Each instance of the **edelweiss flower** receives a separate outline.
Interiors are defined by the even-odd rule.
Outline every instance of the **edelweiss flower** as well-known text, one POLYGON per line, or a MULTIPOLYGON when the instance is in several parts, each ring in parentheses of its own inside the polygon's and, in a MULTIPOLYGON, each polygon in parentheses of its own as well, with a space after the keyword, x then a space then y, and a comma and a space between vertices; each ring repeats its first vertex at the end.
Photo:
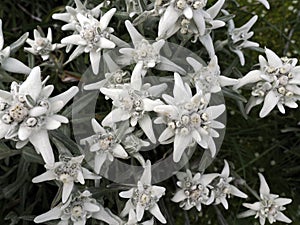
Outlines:
POLYGON ((184 172, 178 172, 176 175, 179 181, 178 180, 177 184, 180 188, 171 200, 176 203, 180 202, 180 206, 185 210, 189 210, 195 206, 199 212, 203 208, 201 204, 208 205, 212 204, 214 200, 214 192, 211 192, 211 188, 209 185, 218 175, 217 173, 207 174, 203 174, 197 173, 193 176, 190 170, 187 169, 186 173, 184 172))
POLYGON ((270 190, 268 185, 263 175, 259 173, 260 183, 260 197, 259 202, 256 202, 252 204, 247 203, 243 203, 244 207, 251 209, 247 211, 240 214, 239 217, 242 218, 255 215, 255 218, 259 218, 260 224, 260 225, 264 225, 267 218, 272 225, 275 221, 279 221, 287 223, 291 223, 292 221, 281 212, 285 210, 284 204, 285 205, 292 203, 292 199, 286 198, 280 198, 279 195, 271 194, 270 195, 270 190))
POLYGON ((151 119, 148 113, 152 111, 155 106, 163 104, 159 99, 152 100, 151 98, 155 97, 161 94, 166 88, 166 84, 163 84, 152 86, 148 83, 149 84, 142 84, 142 80, 140 72, 141 70, 142 64, 138 64, 133 71, 130 84, 125 84, 113 89, 101 88, 100 91, 105 95, 113 100, 113 105, 116 107, 103 119, 102 124, 104 126, 108 126, 112 124, 117 122, 130 120, 131 127, 135 127, 138 124, 152 143, 156 143, 156 139, 154 133, 151 119))
POLYGON ((82 162, 85 156, 83 155, 76 157, 69 157, 61 155, 59 162, 54 163, 54 165, 44 165, 47 170, 46 172, 32 179, 32 183, 38 183, 51 180, 57 180, 63 182, 62 198, 62 202, 65 203, 68 199, 73 189, 74 182, 78 182, 85 185, 85 179, 100 179, 101 177, 95 175, 85 168, 81 166, 82 162))
MULTIPOLYGON (((254 32, 250 30, 257 20, 259 16, 255 15, 249 21, 239 28, 235 28, 235 25, 233 19, 229 20, 228 23, 228 32, 229 38, 228 42, 230 50, 236 54, 237 54, 240 60, 241 65, 244 66, 245 64, 245 60, 244 55, 242 50, 246 48, 259 47, 259 44, 248 40, 249 39, 254 35, 254 32)), ((222 11, 225 15, 229 15, 229 14, 226 10, 222 10, 222 11)))
POLYGON ((60 204, 49 211, 41 215, 37 216, 34 220, 35 223, 42 223, 48 221, 59 219, 62 220, 57 224, 62 225, 69 225, 69 221, 74 225, 85 225, 88 218, 94 218, 105 222, 111 225, 120 225, 120 219, 116 216, 111 213, 109 209, 105 208, 96 201, 95 199, 91 198, 91 193, 88 191, 84 191, 83 193, 79 193, 74 196, 71 196, 68 201, 64 204, 60 204))
MULTIPOLYGON (((2 21, 0 18, 0 68, 1 68, 6 71, 14 73, 30 74, 31 69, 18 60, 10 57, 11 52, 11 48, 12 47, 8 46, 3 49, 4 45, 4 38, 2 28, 2 21)), ((22 39, 25 41, 29 34, 27 32, 22 39)), ((23 43, 18 43, 20 44, 24 43, 22 42, 23 43)))
POLYGON ((220 175, 219 175, 215 185, 213 185, 213 189, 212 191, 214 192, 215 200, 214 199, 215 204, 220 204, 220 203, 225 207, 223 208, 228 209, 228 205, 227 198, 231 198, 231 195, 236 196, 242 198, 246 198, 248 197, 245 193, 241 192, 238 188, 231 184, 229 183, 234 179, 231 177, 229 177, 230 173, 229 166, 226 160, 224 160, 225 165, 220 175))
POLYGON ((127 191, 120 192, 120 197, 125 198, 129 198, 121 214, 123 216, 127 215, 131 209, 134 209, 137 217, 138 222, 142 220, 145 210, 148 211, 162 223, 166 223, 166 220, 162 214, 157 203, 161 197, 165 194, 165 188, 163 187, 151 185, 151 163, 148 159, 143 173, 140 179, 137 184, 137 187, 131 189, 127 191))
POLYGON ((185 150, 196 141, 201 147, 210 150, 212 158, 216 153, 216 146, 213 139, 219 137, 219 133, 214 129, 222 129, 225 127, 222 123, 215 120, 217 118, 225 111, 225 105, 222 104, 208 107, 209 102, 208 95, 204 96, 197 92, 193 97, 191 89, 187 84, 184 84, 180 75, 175 73, 174 76, 175 81, 173 93, 173 97, 165 94, 161 95, 167 104, 154 107, 154 111, 166 117, 166 120, 159 119, 154 122, 159 123, 166 123, 167 127, 163 132, 158 139, 160 143, 174 141, 174 149, 173 158, 174 162, 179 162, 185 150))
POLYGON ((21 148, 31 141, 37 152, 41 154, 46 164, 50 165, 54 163, 54 157, 50 143, 47 130, 54 130, 60 127, 62 123, 68 123, 68 119, 65 117, 57 114, 76 94, 78 91, 78 87, 72 87, 67 91, 55 97, 49 98, 54 89, 54 85, 49 85, 45 86, 45 81, 41 82, 41 72, 39 67, 32 68, 32 70, 26 80, 21 84, 13 82, 11 86, 11 92, 0 91, 0 139, 5 138, 17 141, 16 148, 21 148))
POLYGON ((153 217, 151 220, 150 220, 140 223, 138 221, 136 217, 136 214, 134 210, 132 209, 130 209, 128 219, 128 221, 123 224, 126 225, 153 225, 154 223, 153 217))
POLYGON ((179 29, 182 34, 190 34, 194 36, 194 43, 199 38, 200 41, 204 46, 207 50, 210 56, 215 55, 212 39, 210 35, 211 30, 216 29, 220 27, 225 26, 225 22, 218 20, 214 20, 217 15, 224 4, 225 0, 218 0, 213 6, 206 10, 204 10, 208 0, 171 0, 169 5, 159 21, 158 34, 158 38, 162 38, 166 39, 175 34, 179 29))
POLYGON ((104 4, 104 2, 91 9, 90 10, 86 8, 85 4, 82 4, 80 0, 74 0, 76 7, 77 8, 75 8, 68 6, 65 7, 67 12, 63 13, 54 13, 52 16, 53 19, 59 20, 68 23, 62 26, 62 30, 76 30, 76 26, 80 24, 77 18, 77 14, 81 14, 89 18, 90 17, 98 18, 100 16, 101 10, 104 4))
POLYGON ((189 64, 193 67, 194 73, 188 73, 188 74, 191 78, 192 83, 194 84, 198 91, 199 92, 200 90, 203 94, 210 93, 216 93, 221 91, 221 87, 227 86, 231 86, 237 83, 237 80, 223 76, 220 75, 220 68, 218 64, 218 60, 217 56, 212 56, 211 60, 207 66, 204 66, 199 62, 193 58, 189 57, 186 59, 189 64))
POLYGON ((44 61, 49 59, 49 54, 53 51, 60 48, 64 47, 64 45, 60 44, 52 44, 52 32, 51 28, 48 28, 48 30, 47 37, 43 37, 41 33, 38 30, 34 29, 34 40, 28 38, 26 41, 31 47, 25 47, 24 50, 33 54, 34 55, 40 55, 44 61))
POLYGON ((295 58, 280 58, 272 51, 266 48, 265 53, 266 53, 267 61, 263 56, 259 56, 260 69, 251 71, 242 78, 239 81, 235 88, 239 88, 247 84, 252 84, 252 90, 250 99, 246 107, 247 114, 253 107, 262 103, 263 101, 263 106, 260 112, 259 117, 265 117, 277 106, 280 112, 284 114, 285 110, 284 106, 291 108, 296 108, 299 106, 296 102, 300 96, 300 66, 296 66, 298 60, 295 58))
POLYGON ((109 22, 116 11, 116 8, 111 9, 102 16, 99 21, 92 17, 87 17, 80 13, 76 14, 76 16, 80 24, 75 27, 78 32, 73 34, 73 35, 66 37, 61 40, 61 43, 66 44, 78 45, 77 47, 71 55, 66 63, 67 63, 73 60, 84 52, 88 53, 90 54, 90 58, 92 69, 94 74, 98 74, 101 56, 101 49, 110 49, 115 48, 116 44, 110 40, 110 35, 113 31, 113 29, 108 27, 109 22))
POLYGON ((95 133, 96 134, 92 136, 84 139, 79 142, 83 145, 87 142, 90 146, 89 150, 92 152, 95 152, 94 167, 94 171, 98 174, 99 174, 102 166, 107 160, 112 161, 114 160, 114 157, 124 159, 128 157, 128 155, 120 143, 122 141, 117 139, 118 133, 120 133, 121 132, 116 129, 116 127, 108 128, 104 129, 95 119, 92 119, 92 126, 95 133))
POLYGON ((125 21, 125 25, 129 33, 134 46, 134 48, 122 48, 118 51, 124 55, 120 61, 120 63, 124 65, 128 65, 134 63, 138 64, 142 63, 141 72, 143 77, 147 73, 147 69, 155 67, 160 70, 167 71, 171 71, 176 72, 185 73, 185 71, 167 58, 160 55, 160 51, 163 46, 166 42, 164 40, 160 40, 151 44, 139 33, 131 23, 129 20, 125 21))

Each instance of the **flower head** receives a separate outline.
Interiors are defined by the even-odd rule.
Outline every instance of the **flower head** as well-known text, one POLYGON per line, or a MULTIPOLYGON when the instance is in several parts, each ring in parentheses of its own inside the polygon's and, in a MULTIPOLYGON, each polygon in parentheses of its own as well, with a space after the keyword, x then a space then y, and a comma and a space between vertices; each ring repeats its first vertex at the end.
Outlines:
POLYGON ((239 217, 241 218, 255 215, 254 216, 259 219, 260 225, 264 225, 266 220, 268 220, 271 224, 277 221, 279 221, 287 223, 291 223, 292 221, 281 212, 285 210, 285 205, 289 204, 293 201, 292 200, 288 198, 281 198, 277 195, 273 194, 270 193, 270 190, 268 185, 263 175, 259 173, 260 185, 260 197, 259 202, 256 202, 252 204, 247 203, 243 203, 244 208, 245 207, 250 209, 249 210, 240 214, 239 217))
POLYGON ((142 85, 141 68, 142 64, 138 64, 135 68, 132 74, 130 84, 119 85, 118 87, 112 89, 106 88, 101 88, 100 91, 105 95, 113 100, 113 104, 115 108, 102 120, 102 125, 107 126, 117 122, 124 121, 130 121, 130 126, 135 127, 138 123, 141 128, 152 143, 155 143, 156 141, 152 125, 152 121, 150 117, 149 112, 153 111, 154 107, 163 103, 157 98, 166 88, 166 84, 163 84, 152 86, 148 83, 142 85))
MULTIPOLYGON (((1 68, 6 71, 14 73, 29 74, 31 70, 31 69, 18 60, 14 58, 10 57, 11 51, 11 46, 8 46, 3 49, 4 45, 4 38, 2 28, 2 21, 0 18, 0 68, 1 68)), ((18 45, 23 44, 28 36, 28 33, 27 33, 23 35, 17 42, 19 41, 18 45)))
POLYGON ((61 44, 52 44, 52 32, 51 28, 48 28, 48 32, 46 37, 43 37, 43 36, 38 30, 34 29, 34 40, 28 38, 26 41, 31 47, 30 48, 28 47, 24 48, 24 50, 31 53, 35 55, 39 55, 41 56, 43 60, 48 60, 49 56, 50 53, 55 50, 61 48, 65 46, 61 44))
POLYGON ((62 26, 62 30, 76 30, 76 26, 79 25, 79 22, 76 15, 81 14, 87 17, 92 17, 97 18, 99 17, 101 12, 101 8, 103 7, 104 3, 102 3, 98 5, 92 9, 87 9, 84 3, 83 5, 80 0, 74 0, 76 7, 77 8, 69 7, 71 6, 66 6, 66 12, 62 13, 54 13, 52 16, 53 19, 59 20, 68 23, 62 26))
POLYGON ((194 72, 192 73, 188 73, 188 74, 191 78, 192 83, 194 84, 198 91, 198 92, 202 92, 203 94, 212 93, 216 93, 220 91, 221 91, 221 87, 233 85, 237 83, 237 80, 223 76, 221 75, 220 68, 218 64, 218 60, 217 56, 212 56, 211 60, 207 66, 203 66, 200 62, 191 57, 189 57, 186 59, 189 64, 193 67, 194 72))
POLYGON ((196 142, 202 147, 210 150, 212 157, 214 157, 216 153, 216 146, 213 138, 219 137, 219 133, 214 129, 223 129, 225 125, 215 120, 217 118, 225 111, 225 106, 222 104, 213 106, 209 106, 209 94, 205 95, 201 93, 192 94, 191 88, 186 84, 184 84, 180 75, 175 73, 174 76, 175 82, 173 92, 173 97, 166 94, 162 96, 167 104, 154 107, 154 111, 160 114, 160 116, 166 118, 155 120, 159 123, 163 123, 167 124, 167 128, 163 132, 158 139, 160 143, 168 142, 167 143, 174 141, 174 149, 173 158, 174 162, 179 162, 184 152, 188 147, 196 142))
POLYGON ((164 45, 166 41, 161 40, 151 43, 142 36, 135 28, 129 20, 125 21, 125 25, 129 33, 134 46, 134 48, 122 48, 118 51, 123 55, 120 61, 120 63, 124 65, 128 65, 132 63, 138 64, 142 64, 141 71, 143 77, 147 73, 147 69, 155 67, 156 68, 162 70, 172 71, 176 72, 185 73, 185 71, 180 67, 165 57, 160 55, 160 51, 164 45))
POLYGON ((285 113, 284 105, 290 108, 296 108, 299 106, 296 102, 300 96, 300 87, 299 89, 300 81, 300 66, 296 66, 298 60, 295 58, 290 59, 285 57, 280 58, 272 51, 266 48, 265 53, 266 51, 267 60, 263 56, 259 56, 260 69, 251 71, 243 77, 239 79, 239 82, 235 86, 235 88, 239 88, 247 84, 252 84, 252 90, 250 99, 246 107, 246 112, 248 113, 255 106, 263 103, 263 105, 259 115, 261 117, 265 117, 277 106, 281 113, 285 113))
POLYGON ((224 160, 225 165, 221 173, 218 177, 215 182, 215 185, 213 185, 213 190, 215 198, 214 202, 216 203, 214 204, 220 204, 220 203, 225 207, 223 208, 228 209, 228 205, 227 198, 229 198, 233 195, 242 198, 247 198, 247 195, 239 190, 238 188, 231 184, 229 183, 233 181, 233 177, 229 177, 230 173, 228 162, 224 160))
POLYGON ((21 148, 31 141, 37 152, 41 154, 46 164, 54 164, 54 157, 50 143, 47 130, 54 130, 60 127, 62 123, 68 123, 68 119, 65 117, 57 114, 74 96, 78 91, 78 87, 73 87, 57 96, 51 98, 50 96, 54 89, 54 85, 46 85, 41 79, 41 72, 39 67, 32 68, 32 70, 26 80, 21 84, 14 82, 12 83, 10 92, 2 91, 0 93, 0 125, 1 129, 0 133, 0 137, 17 141, 17 148, 21 148))
MULTIPOLYGON (((239 58, 240 59, 240 63, 243 67, 245 64, 245 60, 244 55, 242 50, 248 48, 259 47, 259 44, 248 40, 254 35, 254 32, 250 30, 257 20, 259 16, 255 15, 246 23, 242 26, 236 29, 233 19, 229 20, 228 22, 229 46, 230 50, 236 54, 239 58)), ((225 15, 229 15, 229 14, 226 10, 222 10, 225 15)))
POLYGON ((119 158, 127 158, 128 156, 127 152, 126 152, 121 144, 120 145, 121 140, 116 139, 120 132, 115 126, 103 128, 95 119, 92 119, 92 126, 95 133, 96 134, 89 137, 81 140, 81 144, 85 144, 87 142, 89 145, 89 150, 95 153, 94 166, 94 170, 98 175, 103 165, 107 160, 112 161, 114 160, 114 157, 119 158))
POLYGON ((86 179, 100 179, 101 177, 95 175, 85 168, 81 166, 84 157, 83 155, 76 157, 68 157, 61 154, 59 162, 54 163, 54 165, 45 165, 47 171, 44 173, 32 179, 32 183, 38 183, 51 180, 57 180, 63 183, 62 198, 62 202, 65 203, 68 199, 73 189, 74 183, 78 182, 84 185, 86 179))
POLYGON ((171 0, 169 5, 161 17, 159 22, 158 33, 158 38, 162 38, 167 39, 180 30, 180 33, 184 35, 190 35, 194 36, 194 42, 196 42, 198 38, 208 51, 210 56, 214 56, 214 49, 210 33, 214 29, 221 27, 226 25, 222 20, 215 20, 215 18, 221 9, 225 1, 226 0, 219 0, 212 6, 206 10, 205 9, 208 0, 171 0))
POLYGON ((79 25, 76 25, 76 32, 70 36, 63 38, 60 42, 64 44, 77 45, 77 47, 71 55, 66 63, 67 63, 73 60, 84 52, 89 53, 90 55, 90 59, 93 72, 95 74, 99 73, 99 68, 101 56, 101 49, 112 49, 117 45, 112 41, 110 39, 110 35, 113 31, 113 29, 108 27, 109 22, 116 11, 115 7, 107 12, 98 20, 93 17, 88 17, 80 13, 76 14, 77 20, 78 18, 79 25))
POLYGON ((41 215, 37 216, 34 220, 35 223, 41 223, 52 220, 60 219, 59 224, 64 225, 68 225, 70 221, 73 225, 85 225, 88 218, 94 218, 105 222, 112 225, 119 225, 121 220, 117 216, 113 215, 110 211, 98 203, 95 199, 91 198, 91 193, 88 191, 83 191, 85 192, 75 194, 69 198, 65 204, 60 204, 49 211, 41 215))
POLYGON ((187 172, 178 172, 176 175, 179 181, 178 180, 177 184, 180 189, 177 191, 172 199, 172 201, 177 203, 180 202, 180 206, 185 210, 189 210, 195 206, 199 212, 202 208, 202 204, 209 205, 213 203, 214 199, 214 192, 211 191, 211 186, 208 185, 219 175, 217 173, 209 174, 203 174, 197 173, 193 176, 190 170, 185 171, 187 172))
POLYGON ((137 187, 132 188, 127 191, 120 192, 120 197, 125 198, 130 198, 127 202, 125 207, 121 213, 122 217, 123 216, 127 215, 130 211, 132 209, 136 212, 137 220, 138 222, 142 220, 145 211, 148 211, 162 223, 167 223, 159 208, 157 203, 161 197, 165 194, 165 188, 159 186, 151 185, 151 163, 148 159, 144 171, 140 179, 137 184, 137 187))

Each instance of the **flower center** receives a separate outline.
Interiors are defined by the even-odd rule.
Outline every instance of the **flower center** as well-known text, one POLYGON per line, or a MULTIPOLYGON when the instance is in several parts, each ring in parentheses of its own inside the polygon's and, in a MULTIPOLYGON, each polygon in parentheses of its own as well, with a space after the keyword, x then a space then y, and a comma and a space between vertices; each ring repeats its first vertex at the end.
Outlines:
POLYGON ((54 172, 57 176, 57 179, 65 183, 71 182, 77 179, 78 170, 80 169, 80 165, 77 163, 75 163, 68 161, 64 162, 62 162, 64 163, 56 168, 55 168, 54 172))
POLYGON ((99 28, 95 26, 88 24, 87 24, 83 26, 83 28, 80 33, 81 37, 87 41, 88 43, 93 45, 100 40, 100 36, 98 30, 99 28))
POLYGON ((82 216, 83 212, 83 209, 81 205, 75 205, 72 209, 72 216, 77 217, 77 218, 82 216))
POLYGON ((148 68, 150 67, 154 67, 157 62, 158 64, 159 60, 159 53, 147 40, 143 39, 137 46, 135 46, 136 51, 135 52, 133 58, 135 62, 143 61, 144 63, 144 67, 148 68))
POLYGON ((38 38, 37 40, 36 38, 35 45, 33 47, 35 51, 39 52, 38 53, 43 55, 44 54, 49 54, 47 53, 51 52, 51 42, 46 38, 38 38))
POLYGON ((12 119, 13 120, 17 122, 18 122, 18 123, 23 121, 26 116, 27 118, 27 116, 29 112, 27 108, 25 107, 23 103, 17 103, 11 107, 8 111, 8 114, 12 119))
POLYGON ((175 1, 175 7, 180 10, 184 10, 187 7, 193 7, 191 8, 195 10, 199 9, 203 9, 206 6, 207 2, 207 0, 179 0, 175 1))

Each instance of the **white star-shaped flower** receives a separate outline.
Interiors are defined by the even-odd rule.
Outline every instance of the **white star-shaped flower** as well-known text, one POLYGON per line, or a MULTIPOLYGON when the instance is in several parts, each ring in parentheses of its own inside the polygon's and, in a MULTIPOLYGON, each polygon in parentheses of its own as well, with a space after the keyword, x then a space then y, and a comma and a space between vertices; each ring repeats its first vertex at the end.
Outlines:
POLYGON ((193 58, 189 56, 186 60, 192 67, 194 71, 193 73, 188 73, 188 74, 191 78, 192 83, 194 84, 198 91, 199 93, 200 91, 204 94, 209 93, 216 93, 221 91, 221 87, 236 85, 237 81, 236 79, 226 77, 221 75, 220 68, 218 64, 218 60, 217 56, 212 56, 211 60, 207 66, 204 66, 204 65, 193 58))
POLYGON ((76 94, 78 91, 78 87, 71 87, 69 90, 54 97, 50 97, 54 89, 54 85, 45 85, 46 81, 42 82, 41 77, 41 72, 39 67, 35 67, 31 71, 26 80, 21 84, 14 82, 12 83, 10 92, 0 91, 0 139, 4 138, 17 141, 16 148, 23 148, 28 142, 32 143, 36 151, 41 154, 46 164, 50 165, 54 163, 54 157, 48 134, 48 130, 54 130, 59 128, 62 123, 68 123, 68 119, 65 117, 57 114, 76 94))
POLYGON ((81 14, 87 17, 92 17, 97 18, 100 16, 101 12, 101 8, 103 7, 104 3, 101 3, 92 9, 87 9, 84 3, 83 5, 80 0, 74 0, 76 7, 77 8, 74 8, 69 6, 65 6, 66 12, 62 13, 54 13, 52 16, 53 19, 60 20, 67 23, 62 26, 62 30, 76 30, 76 26, 80 24, 77 18, 77 14, 81 14))
POLYGON ((109 126, 114 123, 125 121, 129 120, 132 127, 134 127, 138 124, 152 143, 156 143, 156 139, 154 134, 151 117, 150 118, 149 112, 153 111, 154 107, 162 104, 161 100, 156 98, 167 88, 167 84, 163 84, 152 86, 148 83, 142 84, 141 70, 142 64, 138 64, 134 69, 131 78, 131 83, 129 84, 120 85, 118 88, 101 88, 100 91, 105 95, 113 100, 113 105, 115 108, 103 119, 102 124, 104 126, 109 126))
POLYGON ((220 204, 220 203, 225 207, 223 208, 228 209, 228 205, 227 198, 231 198, 231 195, 236 196, 242 198, 246 198, 248 197, 245 193, 241 192, 238 188, 231 184, 229 183, 234 180, 233 179, 232 177, 229 177, 230 173, 228 162, 224 160, 225 165, 220 175, 217 177, 213 190, 215 198, 214 203, 216 204, 220 204))
POLYGON ((94 171, 99 175, 102 165, 108 160, 113 161, 115 157, 124 159, 128 157, 127 153, 121 144, 120 145, 121 140, 118 140, 117 137, 120 132, 115 126, 103 128, 95 119, 92 119, 92 125, 95 135, 81 140, 80 143, 83 144, 88 143, 90 151, 95 153, 94 164, 94 171))
POLYGON ((62 202, 65 204, 71 194, 72 190, 73 190, 74 184, 78 182, 85 185, 85 179, 100 179, 101 177, 95 175, 85 168, 81 166, 82 162, 84 158, 84 155, 79 156, 75 157, 69 157, 61 155, 59 162, 55 162, 54 165, 44 165, 47 170, 46 172, 32 179, 32 183, 38 183, 53 180, 57 180, 63 183, 62 196, 62 202))
POLYGON ((166 219, 162 214, 157 203, 161 197, 165 194, 165 188, 159 186, 151 185, 151 163, 148 159, 143 173, 140 179, 137 184, 137 187, 132 188, 127 191, 120 192, 120 197, 125 198, 129 198, 122 212, 121 211, 121 216, 125 216, 129 213, 131 209, 134 209, 137 217, 138 222, 142 220, 145 211, 148 211, 162 223, 166 223, 166 219))
POLYGON ((216 153, 216 146, 213 138, 219 137, 219 133, 214 129, 222 129, 225 127, 222 123, 215 120, 225 112, 225 105, 223 104, 212 106, 208 106, 210 94, 204 95, 201 93, 192 94, 191 88, 186 84, 184 84, 182 79, 179 74, 175 73, 174 76, 175 82, 173 92, 173 97, 166 94, 161 95, 167 104, 154 107, 154 111, 160 114, 160 117, 154 122, 159 123, 163 123, 167 124, 167 128, 163 132, 158 139, 160 143, 167 143, 174 142, 174 147, 173 158, 174 162, 179 162, 184 152, 188 147, 196 142, 204 149, 209 149, 213 158, 216 153), (163 116, 167 119, 162 119, 163 116))
POLYGON ((175 194, 171 200, 176 203, 180 203, 180 207, 181 207, 185 210, 189 210, 195 206, 199 212, 202 208, 202 204, 209 205, 213 203, 214 199, 214 192, 211 191, 211 186, 208 185, 219 175, 217 173, 207 174, 203 174, 197 173, 193 176, 190 170, 185 171, 187 172, 178 172, 176 175, 179 181, 177 183, 178 187, 180 188, 175 194))
POLYGON ((259 219, 260 225, 264 225, 267 219, 271 224, 272 224, 277 221, 288 223, 289 223, 293 222, 281 212, 285 210, 285 205, 292 203, 292 199, 279 197, 279 195, 271 194, 270 191, 269 187, 263 175, 259 173, 260 185, 260 197, 259 201, 252 204, 247 203, 243 203, 243 206, 250 209, 250 210, 244 212, 238 215, 241 219, 242 218, 250 216, 254 216, 259 219))
POLYGON ((96 201, 95 199, 91 198, 91 194, 88 190, 70 197, 68 201, 64 204, 60 204, 49 211, 39 216, 35 217, 34 222, 37 223, 43 223, 47 221, 55 220, 60 219, 59 225, 69 225, 70 223, 74 225, 85 225, 88 218, 94 218, 103 221, 108 224, 113 225, 120 225, 121 221, 118 217, 112 214, 109 209, 105 208, 96 201))
POLYGON ((44 61, 49 59, 49 54, 57 49, 64 47, 64 45, 60 44, 52 44, 52 31, 50 27, 49 26, 47 36, 45 37, 37 30, 35 28, 33 32, 34 36, 34 40, 28 38, 26 41, 31 47, 25 47, 24 50, 34 55, 40 55, 44 61))
POLYGON ((147 73, 147 69, 154 68, 165 71, 170 71, 182 73, 185 73, 184 69, 183 69, 165 57, 160 54, 160 49, 164 46, 165 42, 164 40, 160 40, 153 43, 151 43, 142 36, 135 28, 129 20, 125 21, 125 25, 129 33, 134 46, 133 48, 121 48, 119 51, 122 55, 119 61, 122 65, 128 65, 133 63, 138 64, 142 63, 141 72, 143 77, 147 73))
MULTIPOLYGON (((245 64, 245 58, 242 50, 248 48, 259 47, 259 44, 255 42, 247 40, 250 39, 254 34, 254 32, 250 30, 257 20, 259 16, 255 15, 246 23, 242 26, 236 29, 233 19, 229 20, 228 23, 228 32, 229 36, 228 43, 230 50, 236 54, 239 57, 240 63, 243 67, 245 64)), ((226 10, 222 10, 222 11, 225 15, 229 15, 229 14, 226 10)))
POLYGON ((181 34, 190 34, 194 36, 194 43, 199 38, 200 41, 204 46, 207 50, 210 56, 216 55, 215 54, 213 43, 210 34, 211 30, 219 28, 225 26, 225 22, 219 20, 215 20, 215 18, 221 9, 225 1, 226 0, 219 0, 212 6, 208 10, 203 9, 207 6, 207 0, 171 0, 169 5, 162 16, 159 22, 158 33, 158 38, 162 38, 167 39, 180 30, 181 34))
POLYGON ((261 118, 266 116, 277 106, 280 112, 284 114, 285 110, 284 106, 291 108, 297 108, 299 104, 295 103, 300 99, 300 66, 296 66, 298 60, 295 58, 280 58, 272 51, 266 48, 265 52, 267 59, 260 55, 259 57, 260 69, 251 71, 243 77, 239 79, 239 82, 235 86, 236 89, 248 84, 251 84, 252 88, 251 96, 246 106, 246 111, 248 114, 253 107, 262 103, 263 105, 259 115, 261 118))
MULTIPOLYGON (((25 65, 20 61, 14 58, 10 57, 11 52, 11 48, 12 47, 8 46, 3 49, 4 45, 4 39, 2 27, 2 21, 0 18, 0 68, 6 71, 14 73, 29 74, 31 70, 30 68, 25 65)), ((24 39, 24 41, 25 41, 29 34, 27 33, 23 35, 24 36, 20 39, 24 39)), ((18 43, 18 44, 22 44, 23 42, 22 43, 18 43)))
POLYGON ((76 14, 76 16, 80 24, 76 26, 76 30, 79 31, 73 34, 62 39, 60 43, 65 44, 77 45, 77 47, 70 56, 68 61, 66 63, 70 62, 83 53, 89 53, 92 69, 94 74, 98 74, 101 56, 101 49, 111 49, 115 48, 116 44, 110 40, 110 35, 113 31, 113 29, 108 27, 108 24, 116 11, 115 7, 107 12, 98 20, 93 17, 88 17, 80 13, 76 14))

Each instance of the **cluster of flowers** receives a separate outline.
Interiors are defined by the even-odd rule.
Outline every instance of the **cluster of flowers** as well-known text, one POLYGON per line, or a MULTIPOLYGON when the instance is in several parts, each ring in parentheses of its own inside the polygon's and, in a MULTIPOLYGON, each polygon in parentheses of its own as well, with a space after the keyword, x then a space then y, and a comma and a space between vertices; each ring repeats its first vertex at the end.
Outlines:
MULTIPOLYGON (((151 184, 151 160, 143 158, 140 149, 151 144, 173 144, 173 161, 178 164, 191 146, 195 146, 208 152, 213 159, 219 150, 214 140, 220 137, 220 131, 225 129, 225 123, 220 119, 226 110, 225 104, 212 104, 213 95, 222 92, 222 87, 232 86, 235 90, 249 84, 252 88, 251 97, 246 107, 247 114, 256 105, 263 104, 259 117, 265 117, 277 106, 281 113, 285 113, 285 107, 296 108, 300 95, 300 66, 296 66, 297 59, 280 58, 270 49, 265 48, 266 58, 259 56, 260 69, 251 71, 240 79, 229 78, 221 75, 212 37, 213 30, 226 26, 226 22, 218 18, 219 12, 229 16, 229 11, 221 10, 226 0, 219 0, 207 10, 207 0, 188 0, 154 1, 153 10, 147 11, 140 10, 138 1, 126 1, 128 11, 130 16, 138 15, 133 24, 128 20, 124 22, 132 41, 132 46, 115 36, 113 28, 109 27, 110 21, 116 12, 116 8, 109 9, 106 13, 102 12, 103 3, 90 10, 78 0, 75 0, 75 8, 66 5, 66 12, 54 14, 52 18, 66 23, 61 30, 74 32, 61 40, 61 44, 52 44, 52 32, 50 28, 46 37, 37 30, 33 30, 34 40, 28 38, 28 32, 18 40, 18 46, 26 41, 31 47, 23 49, 32 54, 41 56, 43 60, 49 60, 52 51, 65 47, 67 54, 76 46, 66 63, 73 61, 81 54, 88 52, 93 73, 99 76, 101 59, 107 64, 108 70, 103 80, 83 86, 85 90, 99 90, 106 98, 112 100, 113 108, 100 124, 94 119, 90 120, 95 134, 81 140, 81 145, 86 145, 93 157, 92 162, 93 172, 82 166, 85 155, 73 156, 60 155, 57 163, 49 140, 48 131, 58 129, 62 123, 69 123, 68 119, 57 113, 80 91, 76 86, 57 96, 50 97, 54 89, 54 85, 46 85, 47 78, 42 80, 40 67, 29 68, 18 60, 10 57, 11 47, 3 48, 3 34, 0 28, 1 69, 9 72, 29 74, 23 83, 12 82, 10 92, 0 90, 0 138, 8 139, 16 142, 16 148, 21 149, 30 142, 37 152, 41 154, 47 171, 33 179, 33 183, 56 180, 63 184, 61 203, 46 213, 36 217, 33 222, 40 223, 51 220, 60 219, 59 225, 67 224, 84 225, 87 219, 92 217, 110 224, 140 224, 146 210, 162 223, 168 223, 158 206, 158 201, 165 194, 166 188, 151 184), (120 197, 129 199, 120 215, 115 215, 92 197, 90 191, 78 192, 74 183, 85 184, 85 179, 99 180, 101 172, 115 158, 127 159, 135 157, 144 168, 143 173, 133 188, 119 193, 120 197), (208 64, 193 57, 182 58, 192 69, 186 70, 160 53, 169 38, 178 33, 195 42, 199 40, 207 51, 210 59, 208 64), (151 42, 141 35, 133 25, 145 20, 150 16, 160 17, 156 41, 151 42), (166 83, 154 84, 145 81, 149 71, 152 67, 161 72, 172 72, 173 87, 166 83), (103 54, 103 50, 113 49, 118 46, 120 56, 116 59, 107 54, 103 54), (129 64, 134 66, 132 73, 121 69, 129 64), (165 126, 159 134, 154 126, 165 126), (172 88, 172 94, 166 94, 168 88, 172 88)), ((205 174, 198 172, 194 174, 188 169, 184 172, 177 172, 179 189, 171 199, 186 211, 194 207, 200 212, 202 205, 221 204, 228 210, 227 198, 231 196, 247 198, 246 194, 233 185, 227 160, 221 173, 205 174)), ((261 184, 259 202, 243 205, 250 209, 239 216, 243 217, 255 215, 263 225, 267 218, 271 224, 276 221, 291 222, 282 212, 291 200, 271 193, 263 175, 259 174, 261 184)), ((239 57, 241 65, 245 64, 243 49, 256 47, 260 44, 248 40, 254 35, 250 30, 257 20, 258 16, 254 16, 241 28, 236 28, 232 19, 228 21, 228 39, 221 45, 228 45, 230 50, 239 57)), ((154 224, 154 218, 141 224, 147 225, 154 224)), ((268 1, 259 1, 269 8, 268 1)))

